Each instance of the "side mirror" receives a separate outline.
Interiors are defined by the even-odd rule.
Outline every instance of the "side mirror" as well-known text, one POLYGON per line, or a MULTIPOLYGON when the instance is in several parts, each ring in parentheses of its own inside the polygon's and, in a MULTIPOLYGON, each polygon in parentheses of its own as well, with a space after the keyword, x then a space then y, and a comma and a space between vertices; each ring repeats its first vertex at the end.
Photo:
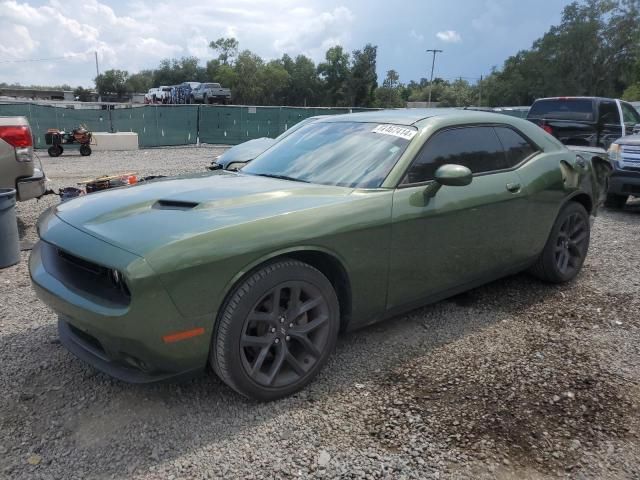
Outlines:
POLYGON ((449 186, 465 186, 470 184, 472 180, 472 173, 470 169, 464 166, 455 164, 445 164, 438 168, 435 173, 435 179, 438 184, 449 186))
POLYGON ((634 125, 632 133, 635 134, 633 135, 640 134, 640 123, 636 124, 634 125))
POLYGON ((425 197, 433 197, 442 186, 465 186, 470 184, 473 178, 471 170, 465 166, 454 164, 445 164, 438 168, 435 173, 435 181, 426 188, 424 193, 425 197))

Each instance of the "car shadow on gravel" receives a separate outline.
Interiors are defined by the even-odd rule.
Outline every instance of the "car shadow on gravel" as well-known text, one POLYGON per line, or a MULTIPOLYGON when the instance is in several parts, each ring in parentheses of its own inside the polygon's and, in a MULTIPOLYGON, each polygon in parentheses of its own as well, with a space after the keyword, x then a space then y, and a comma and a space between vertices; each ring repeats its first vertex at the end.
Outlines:
POLYGON ((519 303, 541 301, 553 287, 539 288, 536 294, 529 294, 535 280, 523 275, 509 278, 453 298, 342 336, 335 353, 317 379, 296 395, 271 403, 258 403, 242 398, 225 385, 211 373, 182 384, 131 385, 120 382, 96 371, 71 355, 60 345, 53 324, 0 337, 0 343, 5 373, 0 377, 8 392, 0 405, 0 446, 10 452, 11 462, 8 472, 18 476, 53 464, 62 456, 86 473, 98 471, 120 475, 142 470, 204 448, 215 450, 217 445, 251 435, 252 430, 283 415, 290 415, 298 411, 313 411, 336 395, 353 390, 361 383, 375 382, 400 365, 431 353, 437 348, 502 320, 505 312, 479 309, 479 304, 518 297, 519 303), (25 463, 25 458, 34 453, 42 457, 42 463, 31 465, 25 463))
POLYGON ((384 384, 401 367, 430 358, 444 346, 460 341, 504 321, 523 315, 535 306, 547 303, 550 298, 564 295, 563 288, 542 283, 524 274, 503 279, 446 300, 341 336, 334 354, 317 379, 302 392, 273 403, 258 403, 240 397, 211 373, 182 384, 131 385, 120 382, 96 371, 67 352, 58 342, 54 324, 0 337, 0 351, 7 373, 0 375, 8 393, 0 404, 0 446, 7 450, 12 461, 7 472, 18 477, 40 469, 55 468, 56 458, 64 457, 64 464, 74 463, 84 473, 100 471, 105 474, 126 475, 136 471, 145 471, 163 462, 172 461, 202 449, 215 452, 219 447, 251 436, 255 429, 299 412, 315 412, 344 394, 351 394, 368 385, 384 384), (25 458, 34 453, 44 459, 37 465, 25 464, 25 458))

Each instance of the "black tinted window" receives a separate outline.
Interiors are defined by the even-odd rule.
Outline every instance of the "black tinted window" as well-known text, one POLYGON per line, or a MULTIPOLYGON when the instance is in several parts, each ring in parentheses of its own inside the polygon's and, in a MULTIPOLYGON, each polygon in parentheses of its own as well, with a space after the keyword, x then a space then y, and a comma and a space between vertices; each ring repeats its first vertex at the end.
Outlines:
POLYGON ((527 140, 514 130, 504 127, 495 127, 495 130, 503 146, 506 153, 508 166, 512 167, 520 163, 535 152, 536 150, 527 140))
POLYGON ((503 149, 497 137, 493 127, 466 127, 439 132, 431 139, 430 139, 414 161, 403 183, 418 183, 433 179, 436 169, 443 164, 456 164, 468 167, 473 173, 477 173, 503 169, 508 167, 503 149))
POLYGON ((600 103, 599 116, 601 122, 607 124, 621 124, 618 108, 616 103, 611 101, 604 101, 600 103))
POLYGON ((539 100, 534 103, 529 112, 527 118, 540 118, 593 121, 594 119, 593 110, 594 112, 593 102, 591 99, 569 98, 563 99, 553 99, 539 100))

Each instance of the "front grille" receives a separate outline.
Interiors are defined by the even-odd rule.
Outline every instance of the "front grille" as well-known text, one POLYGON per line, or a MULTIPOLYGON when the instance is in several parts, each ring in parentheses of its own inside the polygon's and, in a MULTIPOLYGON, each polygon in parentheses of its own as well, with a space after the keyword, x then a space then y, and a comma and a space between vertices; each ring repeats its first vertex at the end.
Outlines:
POLYGON ((111 269, 79 257, 45 242, 42 242, 42 261, 47 272, 61 282, 68 288, 90 300, 110 307, 117 306, 127 306, 130 302, 131 294, 124 280, 116 282, 111 269))
POLYGON ((635 171, 640 171, 640 146, 635 146, 623 145, 620 157, 621 161, 621 165, 622 169, 626 170, 635 171))

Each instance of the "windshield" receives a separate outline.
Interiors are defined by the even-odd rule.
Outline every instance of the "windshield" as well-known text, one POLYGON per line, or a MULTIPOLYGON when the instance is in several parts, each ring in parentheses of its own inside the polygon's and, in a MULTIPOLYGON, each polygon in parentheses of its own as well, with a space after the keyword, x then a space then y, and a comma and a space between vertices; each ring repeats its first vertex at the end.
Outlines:
POLYGON ((410 141, 418 131, 412 127, 367 123, 345 122, 328 123, 324 122, 313 122, 302 127, 281 140, 242 169, 243 173, 278 177, 313 183, 360 188, 375 188, 380 186, 410 141))
POLYGON ((529 112, 528 118, 554 118, 566 120, 574 120, 593 121, 593 116, 594 108, 592 99, 566 98, 568 99, 557 99, 539 100, 534 103, 529 112))

